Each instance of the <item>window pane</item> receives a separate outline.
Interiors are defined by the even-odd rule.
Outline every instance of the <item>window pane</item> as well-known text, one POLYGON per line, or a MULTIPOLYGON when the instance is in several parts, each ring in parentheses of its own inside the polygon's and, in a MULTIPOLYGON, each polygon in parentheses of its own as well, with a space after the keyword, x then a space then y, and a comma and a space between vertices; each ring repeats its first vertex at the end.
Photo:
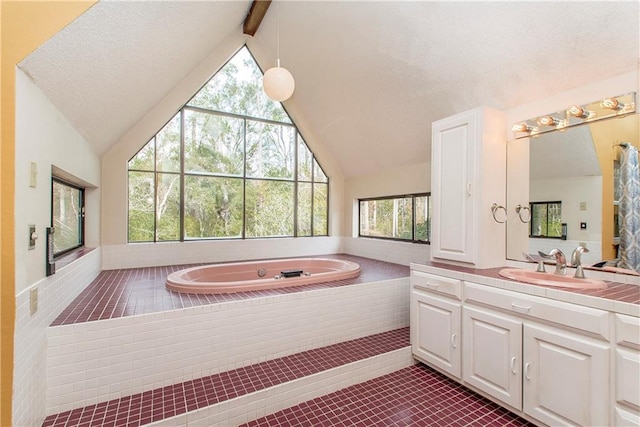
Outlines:
POLYGON ((415 201, 415 240, 429 242, 430 240, 430 227, 431 207, 429 202, 430 200, 429 196, 416 196, 415 201))
POLYGON ((319 165, 315 159, 314 160, 314 181, 317 182, 327 182, 327 178, 322 169, 319 165))
POLYGON ((244 120, 185 110, 185 173, 200 172, 206 172, 237 176, 242 176, 243 172, 244 152, 244 120))
POLYGON ((156 240, 161 241, 171 241, 180 239, 180 176, 177 174, 158 174, 156 212, 156 217, 157 227, 156 240))
POLYGON ((298 134, 298 180, 307 181, 312 181, 312 172, 313 156, 300 134, 298 134))
POLYGON ((294 209, 293 202, 294 186, 292 182, 257 180, 246 180, 246 237, 293 236, 293 215, 294 209))
POLYGON ((129 172, 129 191, 128 222, 128 238, 130 242, 154 241, 154 173, 138 172, 129 172))
POLYGON ((194 176, 186 175, 185 180, 185 238, 242 237, 242 208, 243 180, 236 178, 226 178, 202 176, 194 176))
POLYGON ((532 237, 547 237, 560 238, 562 235, 562 225, 561 202, 539 202, 530 204, 531 214, 531 226, 530 233, 532 237))
POLYGON ((297 223, 297 230, 298 236, 312 236, 311 221, 312 214, 311 210, 312 192, 312 183, 298 183, 297 223))
POLYGON ((411 197, 388 199, 365 201, 360 201, 360 234, 364 236, 407 239, 411 239, 413 225, 412 214, 411 197))
POLYGON ((157 171, 168 172, 179 172, 180 168, 180 112, 174 116, 174 117, 161 131, 156 134, 157 154, 157 171))
POLYGON ((559 203, 550 203, 548 206, 548 237, 561 237, 562 233, 562 227, 561 204, 559 203))
POLYGON ((315 183, 313 184, 314 190, 314 203, 313 208, 314 212, 313 219, 313 236, 321 236, 328 235, 328 220, 327 216, 328 202, 328 184, 315 183))
POLYGON ((54 254, 78 247, 82 245, 82 190, 61 183, 53 180, 53 196, 52 194, 54 235, 53 239, 54 247, 54 254))
POLYGON ((284 178, 293 179, 294 162, 295 132, 295 128, 290 126, 286 126, 267 124, 261 122, 247 121, 247 176, 261 178, 284 178))
POLYGON ((143 147, 129 162, 128 170, 139 170, 154 171, 155 153, 155 140, 153 139, 143 147))
POLYGON ((291 122, 281 104, 270 99, 265 95, 262 86, 262 73, 245 46, 243 47, 189 102, 188 105, 219 111, 232 113, 282 122, 291 122))
POLYGON ((531 212, 532 216, 531 221, 531 235, 537 237, 542 237, 546 236, 547 224, 547 204, 531 204, 531 212))

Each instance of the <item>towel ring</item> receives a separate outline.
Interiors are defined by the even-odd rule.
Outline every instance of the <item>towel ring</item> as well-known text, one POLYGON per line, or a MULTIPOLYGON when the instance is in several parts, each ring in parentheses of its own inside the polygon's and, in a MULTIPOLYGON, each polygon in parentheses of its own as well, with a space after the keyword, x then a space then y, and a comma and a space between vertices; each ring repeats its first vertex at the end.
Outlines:
POLYGON ((497 223, 505 223, 507 219, 507 211, 505 207, 496 203, 495 203, 491 205, 491 210, 493 218, 497 223), (496 216, 497 211, 501 209, 504 211, 504 220, 500 221, 496 216))
POLYGON ((521 222, 524 223, 529 223, 531 220, 531 212, 529 207, 518 204, 515 209, 521 222), (522 212, 527 210, 528 214, 526 218, 527 219, 523 218, 522 212))

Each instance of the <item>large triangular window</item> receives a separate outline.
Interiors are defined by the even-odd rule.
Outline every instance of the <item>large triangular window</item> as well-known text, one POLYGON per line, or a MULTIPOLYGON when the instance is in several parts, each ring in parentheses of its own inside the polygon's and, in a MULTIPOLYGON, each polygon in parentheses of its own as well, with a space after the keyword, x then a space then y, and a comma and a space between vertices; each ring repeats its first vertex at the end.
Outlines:
POLYGON ((128 241, 133 242, 166 241, 225 238, 251 238, 293 236, 326 236, 328 232, 328 179, 302 137, 281 104, 266 97, 261 87, 262 73, 245 45, 234 56, 129 162, 129 186, 128 241))

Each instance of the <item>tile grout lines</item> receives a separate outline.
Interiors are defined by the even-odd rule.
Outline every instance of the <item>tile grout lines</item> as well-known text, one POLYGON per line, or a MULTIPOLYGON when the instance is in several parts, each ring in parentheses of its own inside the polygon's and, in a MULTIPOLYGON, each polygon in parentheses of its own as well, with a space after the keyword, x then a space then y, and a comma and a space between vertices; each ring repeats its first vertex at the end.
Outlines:
POLYGON ((43 427, 100 426, 122 425, 137 426, 167 418, 234 398, 343 365, 409 346, 409 327, 398 329, 302 352, 287 356, 224 372, 109 401, 48 416, 43 423, 43 427))

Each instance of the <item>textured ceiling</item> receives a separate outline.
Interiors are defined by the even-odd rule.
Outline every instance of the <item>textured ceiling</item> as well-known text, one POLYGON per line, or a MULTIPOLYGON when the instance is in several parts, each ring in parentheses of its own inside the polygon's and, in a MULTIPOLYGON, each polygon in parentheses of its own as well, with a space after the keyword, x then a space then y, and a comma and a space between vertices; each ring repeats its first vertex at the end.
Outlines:
MULTIPOLYGON (((308 140, 325 145, 346 177, 362 175, 385 169, 426 162, 430 157, 430 126, 433 121, 483 104, 503 110, 638 68, 639 49, 639 2, 514 2, 290 1, 274 2, 256 35, 247 41, 264 70, 270 67, 276 55, 276 22, 280 20, 280 59, 296 78, 296 93, 284 104, 297 121, 303 121, 308 140)), ((98 152, 103 154, 233 31, 240 31, 251 1, 149 1, 131 2, 102 0, 19 64, 98 152)))

